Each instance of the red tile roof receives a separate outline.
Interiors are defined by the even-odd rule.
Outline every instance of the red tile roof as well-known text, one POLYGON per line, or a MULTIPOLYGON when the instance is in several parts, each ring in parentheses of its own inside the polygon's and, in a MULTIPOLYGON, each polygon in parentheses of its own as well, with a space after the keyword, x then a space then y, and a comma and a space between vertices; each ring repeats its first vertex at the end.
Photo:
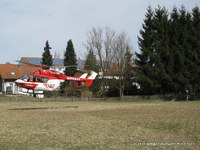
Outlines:
POLYGON ((34 67, 26 65, 22 66, 19 66, 15 64, 0 64, 0 78, 5 79, 17 79, 25 75, 25 73, 28 73, 32 71, 42 69, 39 67, 34 67))

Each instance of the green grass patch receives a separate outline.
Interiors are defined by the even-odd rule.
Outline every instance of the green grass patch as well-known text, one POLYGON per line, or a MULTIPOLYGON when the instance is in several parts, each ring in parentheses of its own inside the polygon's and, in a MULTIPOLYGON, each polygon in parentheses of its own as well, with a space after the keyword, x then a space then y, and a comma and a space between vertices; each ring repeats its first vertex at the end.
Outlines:
POLYGON ((2 94, 0 94, 0 98, 8 97, 6 95, 2 94))

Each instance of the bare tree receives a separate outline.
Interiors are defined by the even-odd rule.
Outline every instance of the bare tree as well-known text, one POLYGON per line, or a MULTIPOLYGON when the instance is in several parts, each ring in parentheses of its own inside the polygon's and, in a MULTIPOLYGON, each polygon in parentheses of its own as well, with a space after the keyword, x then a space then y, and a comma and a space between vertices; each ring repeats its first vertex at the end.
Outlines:
POLYGON ((111 61, 113 56, 112 52, 113 46, 113 40, 115 36, 115 31, 108 27, 102 28, 95 28, 93 27, 91 31, 88 32, 87 39, 87 44, 86 42, 85 46, 88 51, 93 51, 96 56, 97 54, 97 59, 99 60, 99 64, 103 72, 106 68, 108 63, 106 63, 111 61))
POLYGON ((110 28, 108 27, 106 27, 105 30, 105 34, 104 47, 105 51, 104 49, 105 53, 104 60, 104 68, 107 69, 111 69, 110 64, 112 63, 114 54, 113 55, 114 50, 113 52, 114 48, 113 50, 114 42, 113 44, 114 40, 115 36, 116 36, 116 32, 110 28))
POLYGON ((103 28, 97 27, 99 28, 95 28, 93 27, 91 31, 88 32, 87 38, 87 42, 85 45, 86 49, 89 51, 93 51, 93 52, 97 57, 98 63, 101 71, 103 72, 102 77, 104 82, 102 82, 102 92, 104 93, 106 89, 105 90, 106 85, 106 81, 104 80, 104 76, 107 71, 108 73, 109 68, 110 68, 109 66, 112 61, 113 53, 112 55, 113 49, 113 40, 115 35, 115 31, 108 27, 103 28))
POLYGON ((88 51, 93 51, 93 52, 97 57, 98 62, 100 69, 103 73, 102 80, 102 89, 104 93, 106 89, 108 86, 106 78, 105 79, 106 74, 110 75, 114 72, 116 72, 119 74, 120 84, 119 86, 120 96, 123 96, 124 84, 120 82, 122 82, 123 71, 125 59, 125 54, 128 46, 130 49, 130 43, 126 34, 124 33, 116 34, 115 30, 112 30, 112 29, 108 27, 102 28, 98 27, 100 28, 92 28, 92 30, 88 32, 87 37, 87 42, 85 46, 88 51))
POLYGON ((128 38, 126 33, 123 32, 121 33, 115 37, 114 44, 114 49, 113 47, 114 53, 114 58, 113 60, 117 74, 119 78, 119 93, 120 97, 123 97, 124 94, 124 90, 126 82, 127 82, 127 78, 126 77, 128 72, 126 71, 129 66, 127 65, 131 65, 129 61, 131 61, 131 58, 129 57, 132 57, 131 53, 131 49, 130 40, 128 38), (131 56, 126 56, 129 55, 131 56))
POLYGON ((87 39, 87 44, 85 46, 88 51, 93 51, 94 54, 97 54, 98 58, 100 62, 100 67, 104 66, 103 65, 103 52, 102 54, 103 48, 102 50, 103 44, 103 29, 101 28, 92 28, 92 30, 88 32, 87 39))

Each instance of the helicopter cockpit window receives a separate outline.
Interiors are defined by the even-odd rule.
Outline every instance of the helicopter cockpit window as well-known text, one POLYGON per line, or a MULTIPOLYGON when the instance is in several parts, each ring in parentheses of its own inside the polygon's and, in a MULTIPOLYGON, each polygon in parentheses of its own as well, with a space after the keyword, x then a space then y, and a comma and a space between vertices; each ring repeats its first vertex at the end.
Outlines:
POLYGON ((20 79, 23 80, 26 82, 40 82, 44 83, 48 82, 48 78, 36 76, 30 74, 26 74, 25 76, 20 79))
POLYGON ((28 74, 26 74, 26 75, 20 78, 22 80, 26 82, 27 80, 28 82, 28 74))
POLYGON ((33 82, 39 82, 46 83, 48 80, 48 78, 43 77, 33 76, 33 82))

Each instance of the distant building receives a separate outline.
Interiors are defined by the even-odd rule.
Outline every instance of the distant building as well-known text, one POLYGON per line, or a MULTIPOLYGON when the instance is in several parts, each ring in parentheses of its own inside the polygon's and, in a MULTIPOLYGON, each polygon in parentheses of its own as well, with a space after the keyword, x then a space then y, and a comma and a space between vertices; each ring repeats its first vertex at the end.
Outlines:
POLYGON ((26 74, 24 73, 27 73, 31 71, 41 69, 41 67, 25 66, 21 66, 14 64, 0 64, 0 92, 4 93, 13 94, 20 94, 26 91, 26 90, 19 87, 15 85, 14 81, 20 78, 26 74))

